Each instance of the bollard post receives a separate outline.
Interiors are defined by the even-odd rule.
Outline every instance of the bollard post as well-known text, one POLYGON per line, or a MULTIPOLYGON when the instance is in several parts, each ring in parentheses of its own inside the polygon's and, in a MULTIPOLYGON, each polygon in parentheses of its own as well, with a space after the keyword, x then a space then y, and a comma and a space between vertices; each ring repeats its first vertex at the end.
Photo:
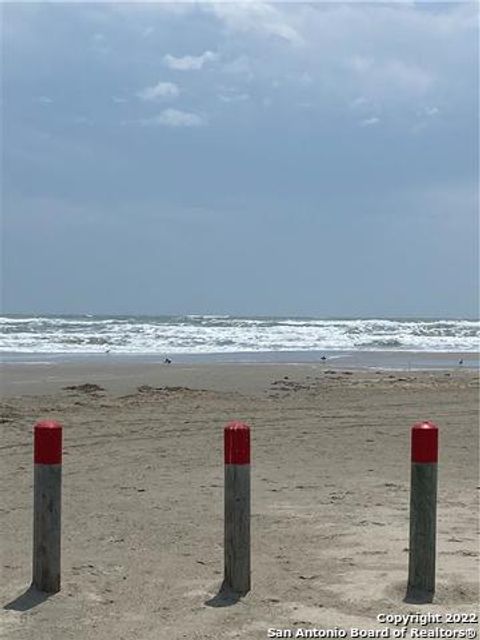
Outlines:
POLYGON ((33 573, 32 586, 41 591, 54 594, 60 590, 61 530, 61 485, 62 453, 62 426, 56 422, 50 421, 36 423, 34 430, 34 514, 33 537, 33 573))
POLYGON ((438 427, 429 421, 413 425, 411 433, 411 481, 409 567, 407 593, 407 600, 419 603, 427 603, 433 600, 435 589, 436 531, 437 475, 438 449, 438 427))
POLYGON ((223 588, 243 596, 251 589, 250 568, 250 429, 247 425, 237 422, 232 422, 226 425, 224 432, 225 473, 224 502, 225 511, 224 536, 224 577, 223 588))

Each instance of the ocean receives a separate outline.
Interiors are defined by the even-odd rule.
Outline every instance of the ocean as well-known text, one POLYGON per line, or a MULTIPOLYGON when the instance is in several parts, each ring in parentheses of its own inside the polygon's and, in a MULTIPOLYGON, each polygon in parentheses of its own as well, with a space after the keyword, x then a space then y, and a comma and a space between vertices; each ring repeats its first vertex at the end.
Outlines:
POLYGON ((10 356, 33 355, 92 355, 109 353, 113 355, 162 356, 224 354, 257 354, 282 354, 293 352, 302 354, 328 352, 421 352, 433 354, 460 353, 477 354, 479 349, 480 321, 465 319, 390 319, 326 318, 241 317, 218 315, 155 316, 29 316, 10 315, 0 317, 0 348, 4 361, 10 356))

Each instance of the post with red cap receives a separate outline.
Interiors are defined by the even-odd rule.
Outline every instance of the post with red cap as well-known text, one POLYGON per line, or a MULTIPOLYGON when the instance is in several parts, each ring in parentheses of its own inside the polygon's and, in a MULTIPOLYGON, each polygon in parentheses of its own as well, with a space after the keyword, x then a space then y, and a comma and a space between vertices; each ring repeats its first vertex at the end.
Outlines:
POLYGON ((429 421, 413 425, 411 433, 411 484, 410 517, 409 573, 408 577, 407 600, 412 602, 427 603, 433 600, 435 589, 436 531, 437 477, 438 449, 438 427, 429 421))
POLYGON ((56 422, 50 421, 36 423, 34 430, 34 514, 33 547, 33 573, 32 586, 41 591, 54 594, 60 590, 61 528, 61 480, 62 458, 62 426, 56 422))
POLYGON ((247 425, 237 422, 230 422, 224 430, 225 472, 225 495, 224 564, 224 576, 223 589, 239 594, 244 595, 250 591, 251 584, 250 579, 250 429, 247 425))

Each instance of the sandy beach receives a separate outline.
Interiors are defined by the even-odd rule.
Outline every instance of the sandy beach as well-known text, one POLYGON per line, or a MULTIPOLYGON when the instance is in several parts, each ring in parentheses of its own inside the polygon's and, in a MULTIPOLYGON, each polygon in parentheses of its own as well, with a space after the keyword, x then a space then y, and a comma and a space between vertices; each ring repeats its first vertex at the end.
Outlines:
MULTIPOLYGON (((378 614, 437 613, 472 613, 478 602, 478 373, 458 368, 433 371, 366 371, 322 365, 139 364, 94 365, 87 363, 4 366, 0 480, 2 489, 0 637, 10 640, 94 640, 267 639, 269 629, 386 629, 378 614), (64 424, 62 576, 62 591, 47 599, 23 597, 31 578, 32 516, 32 426, 39 419, 55 419, 64 424), (410 427, 419 420, 433 420, 440 428, 440 443, 436 598, 432 604, 420 606, 404 603, 408 560, 409 474, 410 427), (214 606, 223 571, 223 426, 232 419, 244 421, 252 428, 252 592, 232 606, 214 606)), ((432 626, 462 629, 475 624, 441 624, 432 626)))

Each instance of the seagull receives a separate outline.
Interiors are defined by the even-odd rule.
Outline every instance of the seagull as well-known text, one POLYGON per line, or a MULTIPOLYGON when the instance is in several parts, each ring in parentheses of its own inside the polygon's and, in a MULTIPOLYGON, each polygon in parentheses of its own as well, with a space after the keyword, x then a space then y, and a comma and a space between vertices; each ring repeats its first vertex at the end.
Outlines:
POLYGON ((320 359, 323 361, 325 361, 327 359, 326 356, 323 355, 320 359))
POLYGON ((167 357, 164 359, 164 363, 167 364, 171 364, 172 362, 172 360, 167 357))

